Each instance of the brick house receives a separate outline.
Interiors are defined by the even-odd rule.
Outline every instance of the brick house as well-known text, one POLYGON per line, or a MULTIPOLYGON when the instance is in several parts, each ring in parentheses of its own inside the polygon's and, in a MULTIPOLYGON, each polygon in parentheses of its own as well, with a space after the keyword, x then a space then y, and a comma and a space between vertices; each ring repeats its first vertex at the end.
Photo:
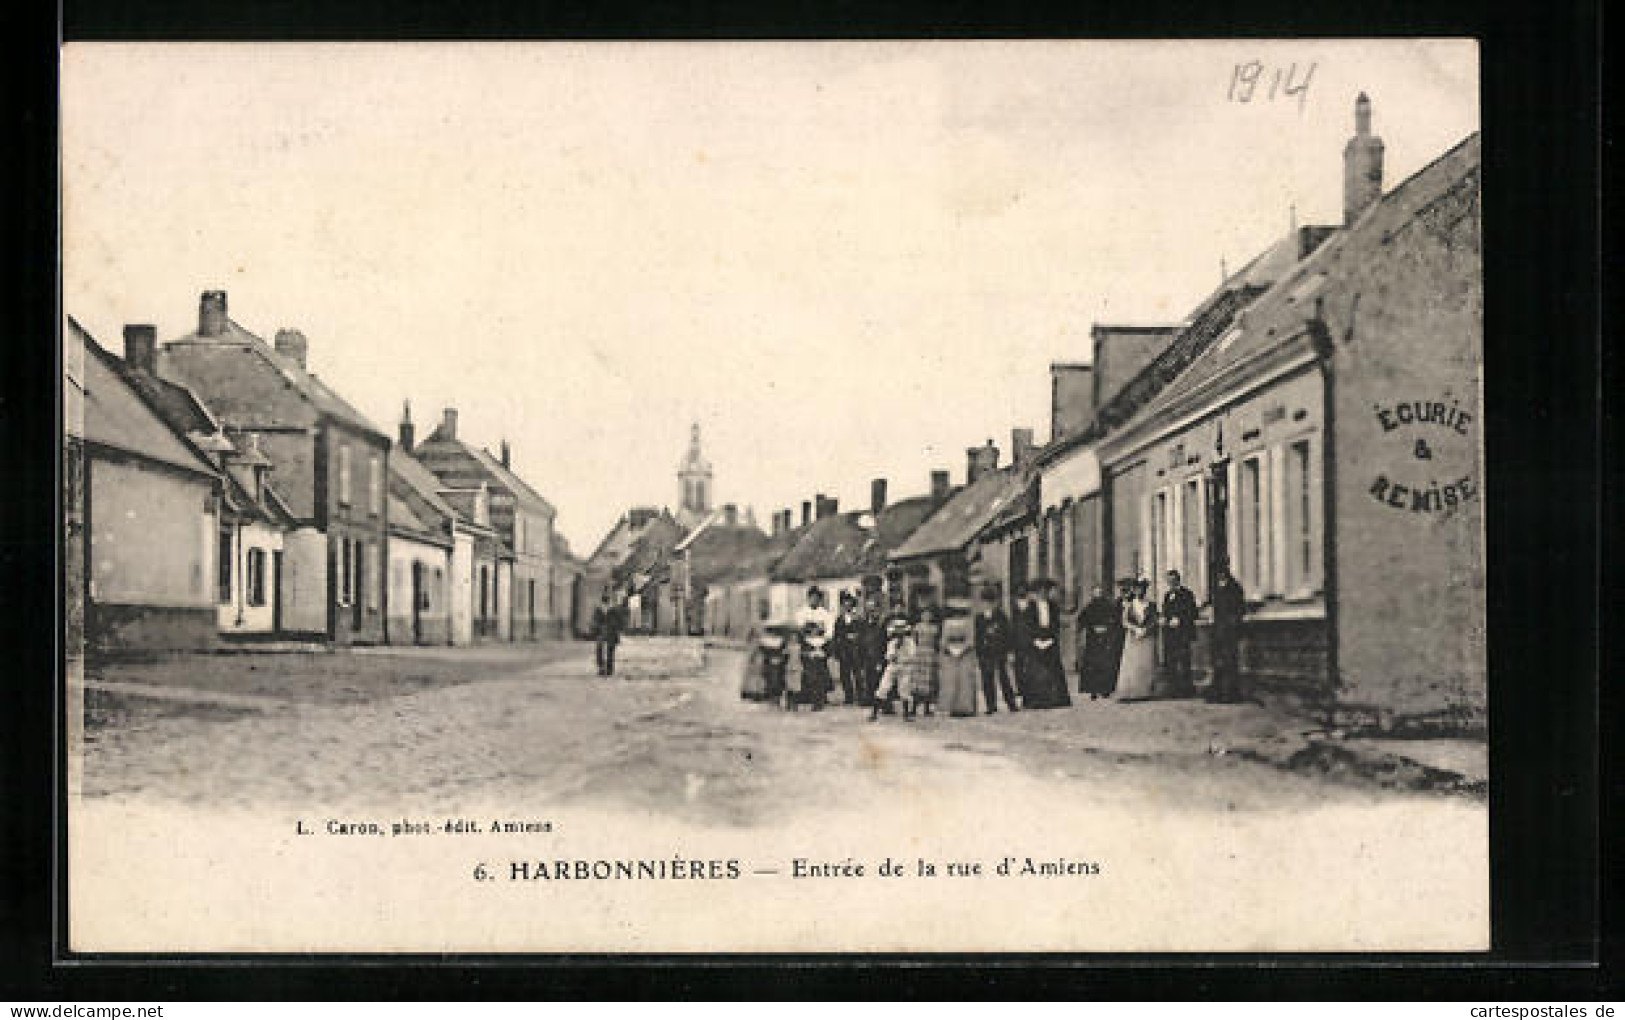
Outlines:
POLYGON ((307 339, 297 330, 279 329, 273 346, 229 318, 225 291, 207 291, 200 296, 198 329, 163 346, 157 358, 158 375, 184 384, 204 401, 234 443, 253 443, 269 461, 293 524, 284 535, 281 586, 276 607, 283 632, 346 644, 383 642, 386 625, 387 475, 390 438, 307 369, 307 339))

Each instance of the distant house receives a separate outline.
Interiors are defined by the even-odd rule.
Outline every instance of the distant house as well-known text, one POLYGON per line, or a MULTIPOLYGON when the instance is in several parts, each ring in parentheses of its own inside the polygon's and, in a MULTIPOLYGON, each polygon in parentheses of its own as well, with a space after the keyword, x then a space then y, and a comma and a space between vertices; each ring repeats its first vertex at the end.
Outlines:
POLYGON ((705 629, 707 634, 738 639, 752 639, 767 623, 788 621, 797 603, 791 600, 791 586, 773 583, 772 574, 779 563, 796 545, 811 525, 793 527, 792 512, 786 509, 774 514, 771 532, 763 544, 718 572, 708 583, 706 592, 705 629))
POLYGON ((840 513, 833 499, 822 503, 821 516, 810 525, 791 551, 774 567, 771 577, 776 587, 781 586, 790 606, 799 606, 807 588, 816 585, 824 590, 832 605, 842 590, 859 595, 865 592, 883 592, 912 598, 910 609, 916 608, 920 600, 938 595, 919 585, 909 592, 902 571, 888 560, 931 515, 948 502, 953 493, 947 471, 933 471, 929 494, 892 503, 886 501, 886 481, 877 479, 871 488, 871 506, 863 511, 840 513))
POLYGON ((1022 500, 1031 481, 1030 465, 998 467, 999 452, 990 439, 986 445, 967 450, 967 484, 926 520, 890 556, 891 563, 900 573, 906 597, 918 603, 922 592, 931 592, 945 599, 971 599, 977 595, 980 584, 995 583, 1002 589, 1007 578, 1003 564, 982 563, 979 536, 1005 511, 1022 500))
POLYGON ((511 640, 531 640, 562 636, 565 624, 564 608, 554 604, 552 567, 555 512, 553 505, 512 470, 510 445, 504 440, 497 455, 464 441, 458 434, 458 411, 446 407, 440 424, 413 451, 414 457, 447 487, 466 491, 484 485, 488 494, 491 524, 512 556, 511 578, 494 592, 502 619, 498 623, 499 636, 511 640))
POLYGON ((182 433, 176 432, 130 382, 124 366, 69 317, 63 336, 65 585, 68 607, 68 651, 205 649, 216 642, 219 616, 213 582, 223 483, 211 459, 182 433))
POLYGON ((707 517, 673 548, 673 593, 680 612, 675 627, 682 633, 699 634, 707 631, 707 600, 712 584, 727 578, 738 565, 748 562, 769 544, 769 537, 754 525, 741 523, 736 505, 728 504, 707 517))
POLYGON ((662 560, 664 553, 681 541, 686 529, 665 509, 651 506, 638 506, 630 509, 618 519, 583 565, 582 586, 585 596, 576 606, 575 631, 584 636, 590 628, 591 613, 606 589, 614 590, 619 598, 637 598, 629 604, 635 626, 646 629, 652 622, 645 613, 644 598, 653 576, 640 576, 662 560))
POLYGON ((553 605, 558 609, 568 633, 576 632, 575 622, 579 614, 581 605, 586 598, 584 583, 584 564, 572 551, 567 540, 555 529, 553 537, 552 578, 553 605))
POLYGON ((158 375, 185 385, 204 402, 235 445, 255 447, 272 465, 278 491, 293 521, 283 538, 281 581, 275 611, 282 631, 344 643, 379 643, 385 639, 387 514, 386 483, 390 438, 307 369, 308 340, 297 330, 278 330, 274 347, 229 318, 225 291, 207 291, 200 297, 198 329, 163 346, 157 357, 158 375))

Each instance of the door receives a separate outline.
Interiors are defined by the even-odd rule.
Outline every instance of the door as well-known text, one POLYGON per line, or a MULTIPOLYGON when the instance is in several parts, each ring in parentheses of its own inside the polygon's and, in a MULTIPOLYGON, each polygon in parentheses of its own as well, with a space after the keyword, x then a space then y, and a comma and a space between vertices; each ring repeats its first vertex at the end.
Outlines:
POLYGON ((1217 574, 1222 569, 1229 569, 1228 555, 1228 503, 1229 499, 1228 478, 1229 461, 1225 459, 1212 465, 1208 473, 1207 484, 1207 546, 1208 592, 1214 591, 1217 584, 1217 574))
POLYGON ((426 582, 425 577, 425 566, 421 562, 413 561, 411 571, 412 639, 414 644, 423 644, 423 625, 422 616, 426 600, 425 593, 426 582))

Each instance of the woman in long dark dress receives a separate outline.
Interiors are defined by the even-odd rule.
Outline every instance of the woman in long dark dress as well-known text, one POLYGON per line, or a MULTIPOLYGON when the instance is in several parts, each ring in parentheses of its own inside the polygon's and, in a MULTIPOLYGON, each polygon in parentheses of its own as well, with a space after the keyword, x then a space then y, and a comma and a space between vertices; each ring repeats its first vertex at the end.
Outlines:
POLYGON ((1071 704, 1061 657, 1059 637, 1059 612, 1052 597, 1053 582, 1043 581, 1038 587, 1037 594, 1026 609, 1023 639, 1028 645, 1027 679, 1023 689, 1023 709, 1043 709, 1065 707, 1071 704))
POLYGON ((1091 599, 1079 614, 1078 629, 1083 645, 1079 658, 1079 692, 1090 696, 1091 700, 1111 695, 1116 686, 1117 658, 1121 646, 1119 638, 1115 631, 1121 628, 1121 612, 1117 603, 1108 597, 1103 587, 1098 585, 1093 588, 1091 599))

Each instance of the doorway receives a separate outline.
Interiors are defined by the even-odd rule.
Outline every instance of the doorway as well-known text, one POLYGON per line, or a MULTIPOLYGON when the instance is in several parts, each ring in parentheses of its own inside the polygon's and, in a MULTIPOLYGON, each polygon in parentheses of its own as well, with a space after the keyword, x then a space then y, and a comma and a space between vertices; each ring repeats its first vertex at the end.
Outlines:
POLYGON ((1228 548, 1229 459, 1212 464, 1208 473, 1207 484, 1207 554, 1208 592, 1214 592, 1218 583, 1218 572, 1230 568, 1228 548))
POLYGON ((423 612, 426 601, 425 588, 426 590, 425 567, 423 563, 414 560, 411 569, 412 640, 414 644, 423 644, 423 612))

